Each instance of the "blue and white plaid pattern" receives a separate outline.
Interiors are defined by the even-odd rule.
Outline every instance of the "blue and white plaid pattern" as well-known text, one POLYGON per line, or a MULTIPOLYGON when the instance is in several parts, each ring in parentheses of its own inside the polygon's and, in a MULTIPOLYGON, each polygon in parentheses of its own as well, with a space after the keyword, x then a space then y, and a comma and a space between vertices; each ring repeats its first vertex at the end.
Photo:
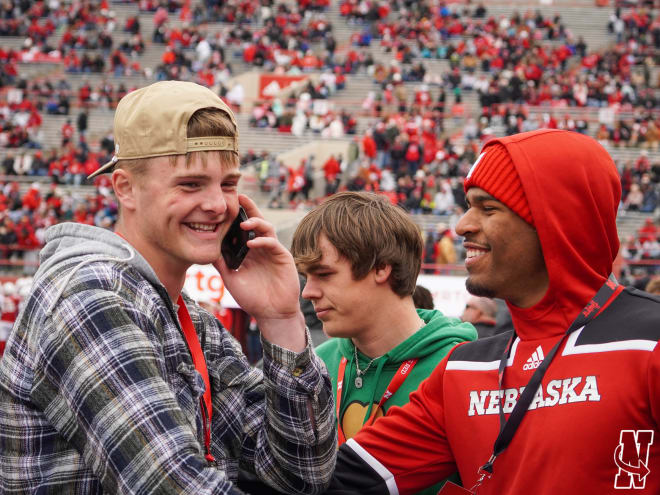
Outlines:
POLYGON ((133 494, 175 493, 216 494, 239 493, 230 483, 238 479, 239 469, 254 473, 264 482, 285 493, 322 493, 334 469, 336 437, 331 386, 327 371, 310 348, 298 354, 264 342, 264 373, 249 366, 237 343, 212 315, 185 299, 207 360, 213 397, 212 452, 219 466, 209 466, 204 457, 199 398, 205 387, 195 368, 166 291, 147 281, 136 268, 120 262, 93 260, 79 266, 80 258, 70 260, 38 280, 13 331, 0 366, 0 493, 133 494), (77 269, 59 298, 59 283, 75 265, 77 269))

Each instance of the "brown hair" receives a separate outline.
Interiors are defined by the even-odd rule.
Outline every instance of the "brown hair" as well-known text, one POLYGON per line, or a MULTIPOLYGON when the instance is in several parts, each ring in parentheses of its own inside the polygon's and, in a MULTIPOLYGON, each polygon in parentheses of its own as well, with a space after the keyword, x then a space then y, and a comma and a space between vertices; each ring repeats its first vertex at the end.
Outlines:
POLYGON ((299 271, 304 272, 320 261, 322 255, 319 245, 319 238, 322 233, 335 248, 339 254, 350 262, 354 280, 361 280, 373 269, 391 265, 392 271, 389 280, 392 290, 401 297, 409 296, 413 294, 420 269, 423 249, 423 240, 419 229, 408 214, 401 208, 393 205, 384 197, 373 193, 361 192, 341 192, 330 197, 303 218, 294 233, 291 250, 299 271))
POLYGON ((431 293, 425 286, 417 285, 413 294, 413 301, 416 308, 421 309, 427 309, 431 310, 434 309, 434 304, 433 297, 431 293))

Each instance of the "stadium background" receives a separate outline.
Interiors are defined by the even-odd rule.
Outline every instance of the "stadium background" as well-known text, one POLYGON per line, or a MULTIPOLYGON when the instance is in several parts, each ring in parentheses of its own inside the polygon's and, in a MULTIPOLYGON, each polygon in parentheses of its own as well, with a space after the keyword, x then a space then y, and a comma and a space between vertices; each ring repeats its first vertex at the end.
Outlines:
MULTIPOLYGON (((56 222, 71 220, 112 228, 117 209, 106 177, 89 183, 84 178, 112 155, 112 110, 123 93, 162 79, 192 80, 216 90, 237 112, 244 178, 240 189, 256 200, 287 246, 300 217, 327 194, 346 188, 378 191, 408 209, 426 240, 422 283, 433 290, 437 306, 450 314, 459 315, 465 300, 461 243, 452 229, 463 209, 462 180, 482 144, 491 137, 544 127, 566 128, 593 136, 606 146, 620 170, 624 192, 618 223, 622 248, 615 271, 622 280, 642 288, 660 273, 660 104, 660 1, 546 0, 435 1, 306 0, 301 2, 261 0, 38 1, 4 0, 0 8, 0 278, 2 282, 0 334, 10 328, 36 268, 44 228, 56 222)), ((249 317, 239 310, 223 290, 220 278, 202 267, 192 267, 186 288, 218 314, 245 345, 249 338, 249 317)))

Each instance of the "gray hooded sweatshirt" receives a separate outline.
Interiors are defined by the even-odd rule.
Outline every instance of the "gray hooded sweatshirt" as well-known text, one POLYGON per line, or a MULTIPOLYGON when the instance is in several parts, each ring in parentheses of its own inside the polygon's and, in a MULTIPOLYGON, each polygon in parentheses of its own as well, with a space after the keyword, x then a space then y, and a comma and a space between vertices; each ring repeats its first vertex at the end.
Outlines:
POLYGON ((200 401, 205 389, 204 380, 194 366, 176 314, 177 309, 150 265, 130 244, 112 232, 82 224, 65 223, 49 227, 31 292, 10 336, 0 367, 0 493, 131 493, 237 493, 234 483, 243 471, 286 493, 321 493, 334 468, 335 436, 331 386, 327 373, 309 347, 299 355, 264 341, 264 372, 250 368, 235 339, 212 316, 183 295, 207 362, 212 394, 211 452, 218 464, 206 462, 200 401))

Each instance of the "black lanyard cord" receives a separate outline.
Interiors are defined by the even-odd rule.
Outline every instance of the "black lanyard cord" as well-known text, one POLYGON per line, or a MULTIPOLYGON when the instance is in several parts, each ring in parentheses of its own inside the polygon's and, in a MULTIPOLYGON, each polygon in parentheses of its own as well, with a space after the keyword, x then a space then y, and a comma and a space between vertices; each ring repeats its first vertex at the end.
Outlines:
POLYGON ((566 338, 572 333, 588 324, 597 315, 599 311, 616 292, 618 285, 614 277, 612 274, 576 318, 565 333, 554 346, 533 374, 507 420, 505 420, 503 409, 503 376, 512 345, 516 337, 515 330, 501 358, 498 375, 499 391, 499 404, 500 432, 494 444, 492 457, 479 470, 483 479, 485 474, 492 474, 494 461, 509 445, 531 403, 554 356, 566 338))

